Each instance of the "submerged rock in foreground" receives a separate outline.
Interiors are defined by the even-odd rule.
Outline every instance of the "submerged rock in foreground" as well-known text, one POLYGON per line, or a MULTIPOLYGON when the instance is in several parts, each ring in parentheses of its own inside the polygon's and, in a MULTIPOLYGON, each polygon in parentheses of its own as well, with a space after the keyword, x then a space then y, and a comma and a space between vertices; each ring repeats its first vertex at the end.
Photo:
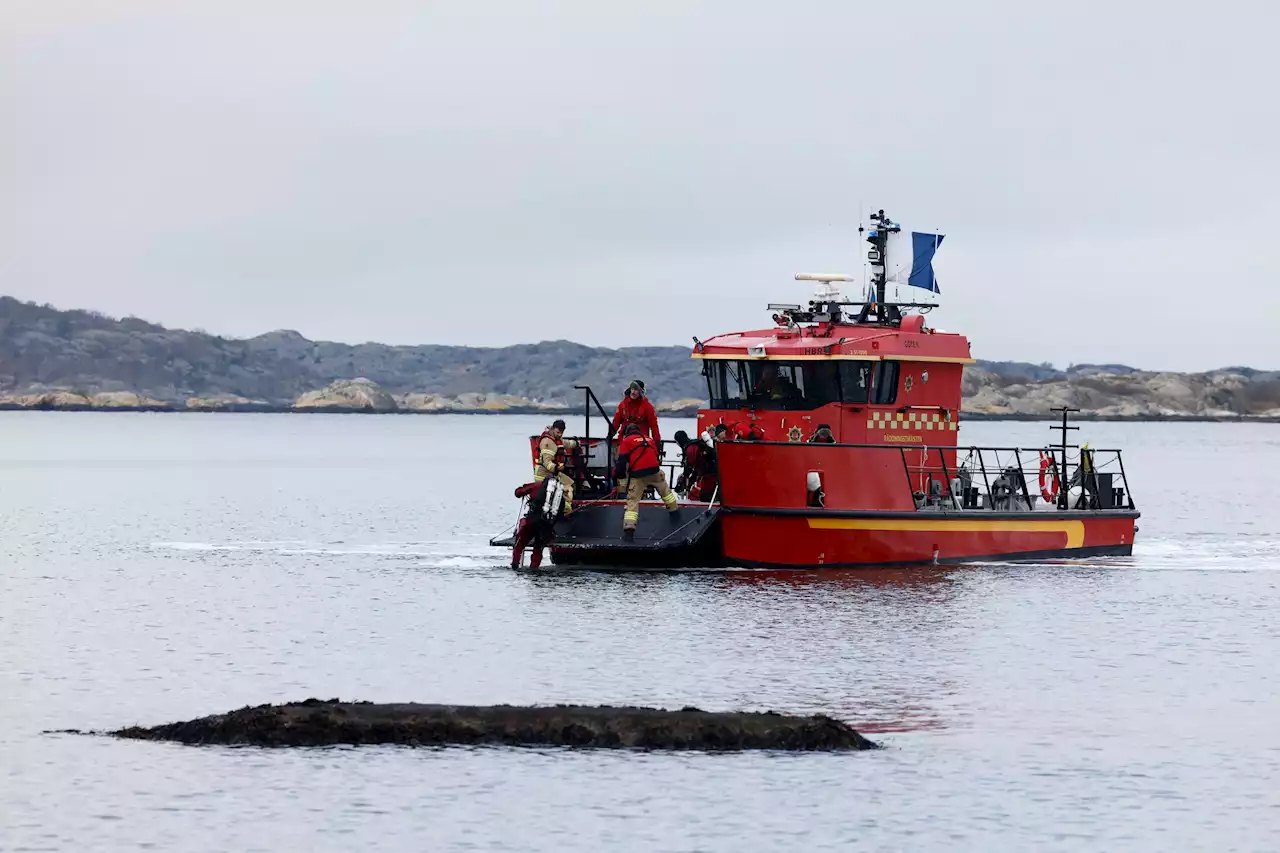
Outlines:
POLYGON ((773 749, 788 750, 853 750, 877 748, 874 744, 840 721, 821 715, 798 717, 771 713, 734 713, 605 706, 464 706, 408 703, 387 704, 310 700, 299 703, 247 707, 229 713, 152 727, 131 727, 109 733, 122 738, 173 741, 189 744, 253 745, 274 747, 355 744, 399 744, 408 745, 483 744, 709 750, 773 749))

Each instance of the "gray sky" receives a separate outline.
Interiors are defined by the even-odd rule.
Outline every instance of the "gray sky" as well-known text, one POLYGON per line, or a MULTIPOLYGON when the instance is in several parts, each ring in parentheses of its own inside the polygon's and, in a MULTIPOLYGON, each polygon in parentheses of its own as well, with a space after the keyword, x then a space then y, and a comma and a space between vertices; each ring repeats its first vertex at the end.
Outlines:
POLYGON ((905 226, 945 232, 937 267, 944 299, 932 322, 971 336, 975 356, 1055 362, 1122 361, 1149 368, 1200 369, 1236 363, 1280 368, 1280 253, 1280 119, 1276 33, 1280 8, 1270 4, 1022 3, 687 2, 277 2, 0 0, 0 293, 239 336, 292 327, 313 338, 497 345, 562 337, 602 346, 676 343, 768 323, 765 302, 807 300, 811 289, 791 279, 797 270, 862 272, 858 205, 883 207, 905 226))

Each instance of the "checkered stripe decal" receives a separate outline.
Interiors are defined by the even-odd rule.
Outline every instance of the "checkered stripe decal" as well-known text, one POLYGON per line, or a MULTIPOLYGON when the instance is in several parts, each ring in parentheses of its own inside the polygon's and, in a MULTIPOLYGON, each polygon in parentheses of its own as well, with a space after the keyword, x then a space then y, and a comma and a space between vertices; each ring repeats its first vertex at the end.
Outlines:
POLYGON ((868 429, 888 431, 929 431, 933 430, 944 431, 954 431, 958 429, 958 422, 953 419, 946 419, 941 413, 891 412, 872 412, 867 424, 868 429))

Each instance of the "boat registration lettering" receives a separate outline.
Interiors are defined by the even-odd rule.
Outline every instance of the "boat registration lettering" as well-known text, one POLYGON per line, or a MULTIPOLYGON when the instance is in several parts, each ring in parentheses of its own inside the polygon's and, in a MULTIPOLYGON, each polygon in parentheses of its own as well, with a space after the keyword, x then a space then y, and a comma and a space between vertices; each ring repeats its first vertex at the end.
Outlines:
POLYGON ((896 435, 888 434, 883 436, 884 441, 888 442, 909 443, 921 443, 924 439, 924 435, 912 434, 896 435))

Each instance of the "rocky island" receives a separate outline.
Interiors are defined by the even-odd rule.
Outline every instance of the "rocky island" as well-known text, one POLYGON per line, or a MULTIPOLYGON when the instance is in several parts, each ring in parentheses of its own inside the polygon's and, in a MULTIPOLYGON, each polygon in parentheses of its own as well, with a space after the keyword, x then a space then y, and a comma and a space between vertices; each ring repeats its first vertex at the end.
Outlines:
POLYGON ((765 712, 710 712, 691 707, 675 710, 651 708, 567 705, 545 706, 468 706, 408 703, 388 704, 310 699, 302 702, 248 707, 223 714, 149 727, 130 727, 105 733, 127 739, 170 741, 195 745, 251 745, 265 747, 390 744, 421 746, 452 744, 734 751, 749 749, 821 751, 877 749, 877 745, 844 723, 824 715, 796 716, 765 712))
MULTIPOLYGON (((690 415, 705 401, 705 383, 686 346, 607 349, 559 341, 491 348, 431 345, 399 346, 312 341, 293 331, 276 331, 243 340, 168 328, 136 318, 114 319, 92 311, 64 310, 0 296, 0 409, 100 411, 451 413, 563 413, 581 411, 582 399, 574 385, 591 385, 606 404, 617 401, 630 378, 643 376, 660 413, 690 415)), ((1068 405, 1082 410, 1081 417, 1101 419, 1246 420, 1280 421, 1280 371, 1233 367, 1193 374, 1138 370, 1124 365, 1075 365, 1064 370, 1040 363, 981 361, 965 369, 962 414, 971 418, 1046 418, 1054 407, 1068 405)))

